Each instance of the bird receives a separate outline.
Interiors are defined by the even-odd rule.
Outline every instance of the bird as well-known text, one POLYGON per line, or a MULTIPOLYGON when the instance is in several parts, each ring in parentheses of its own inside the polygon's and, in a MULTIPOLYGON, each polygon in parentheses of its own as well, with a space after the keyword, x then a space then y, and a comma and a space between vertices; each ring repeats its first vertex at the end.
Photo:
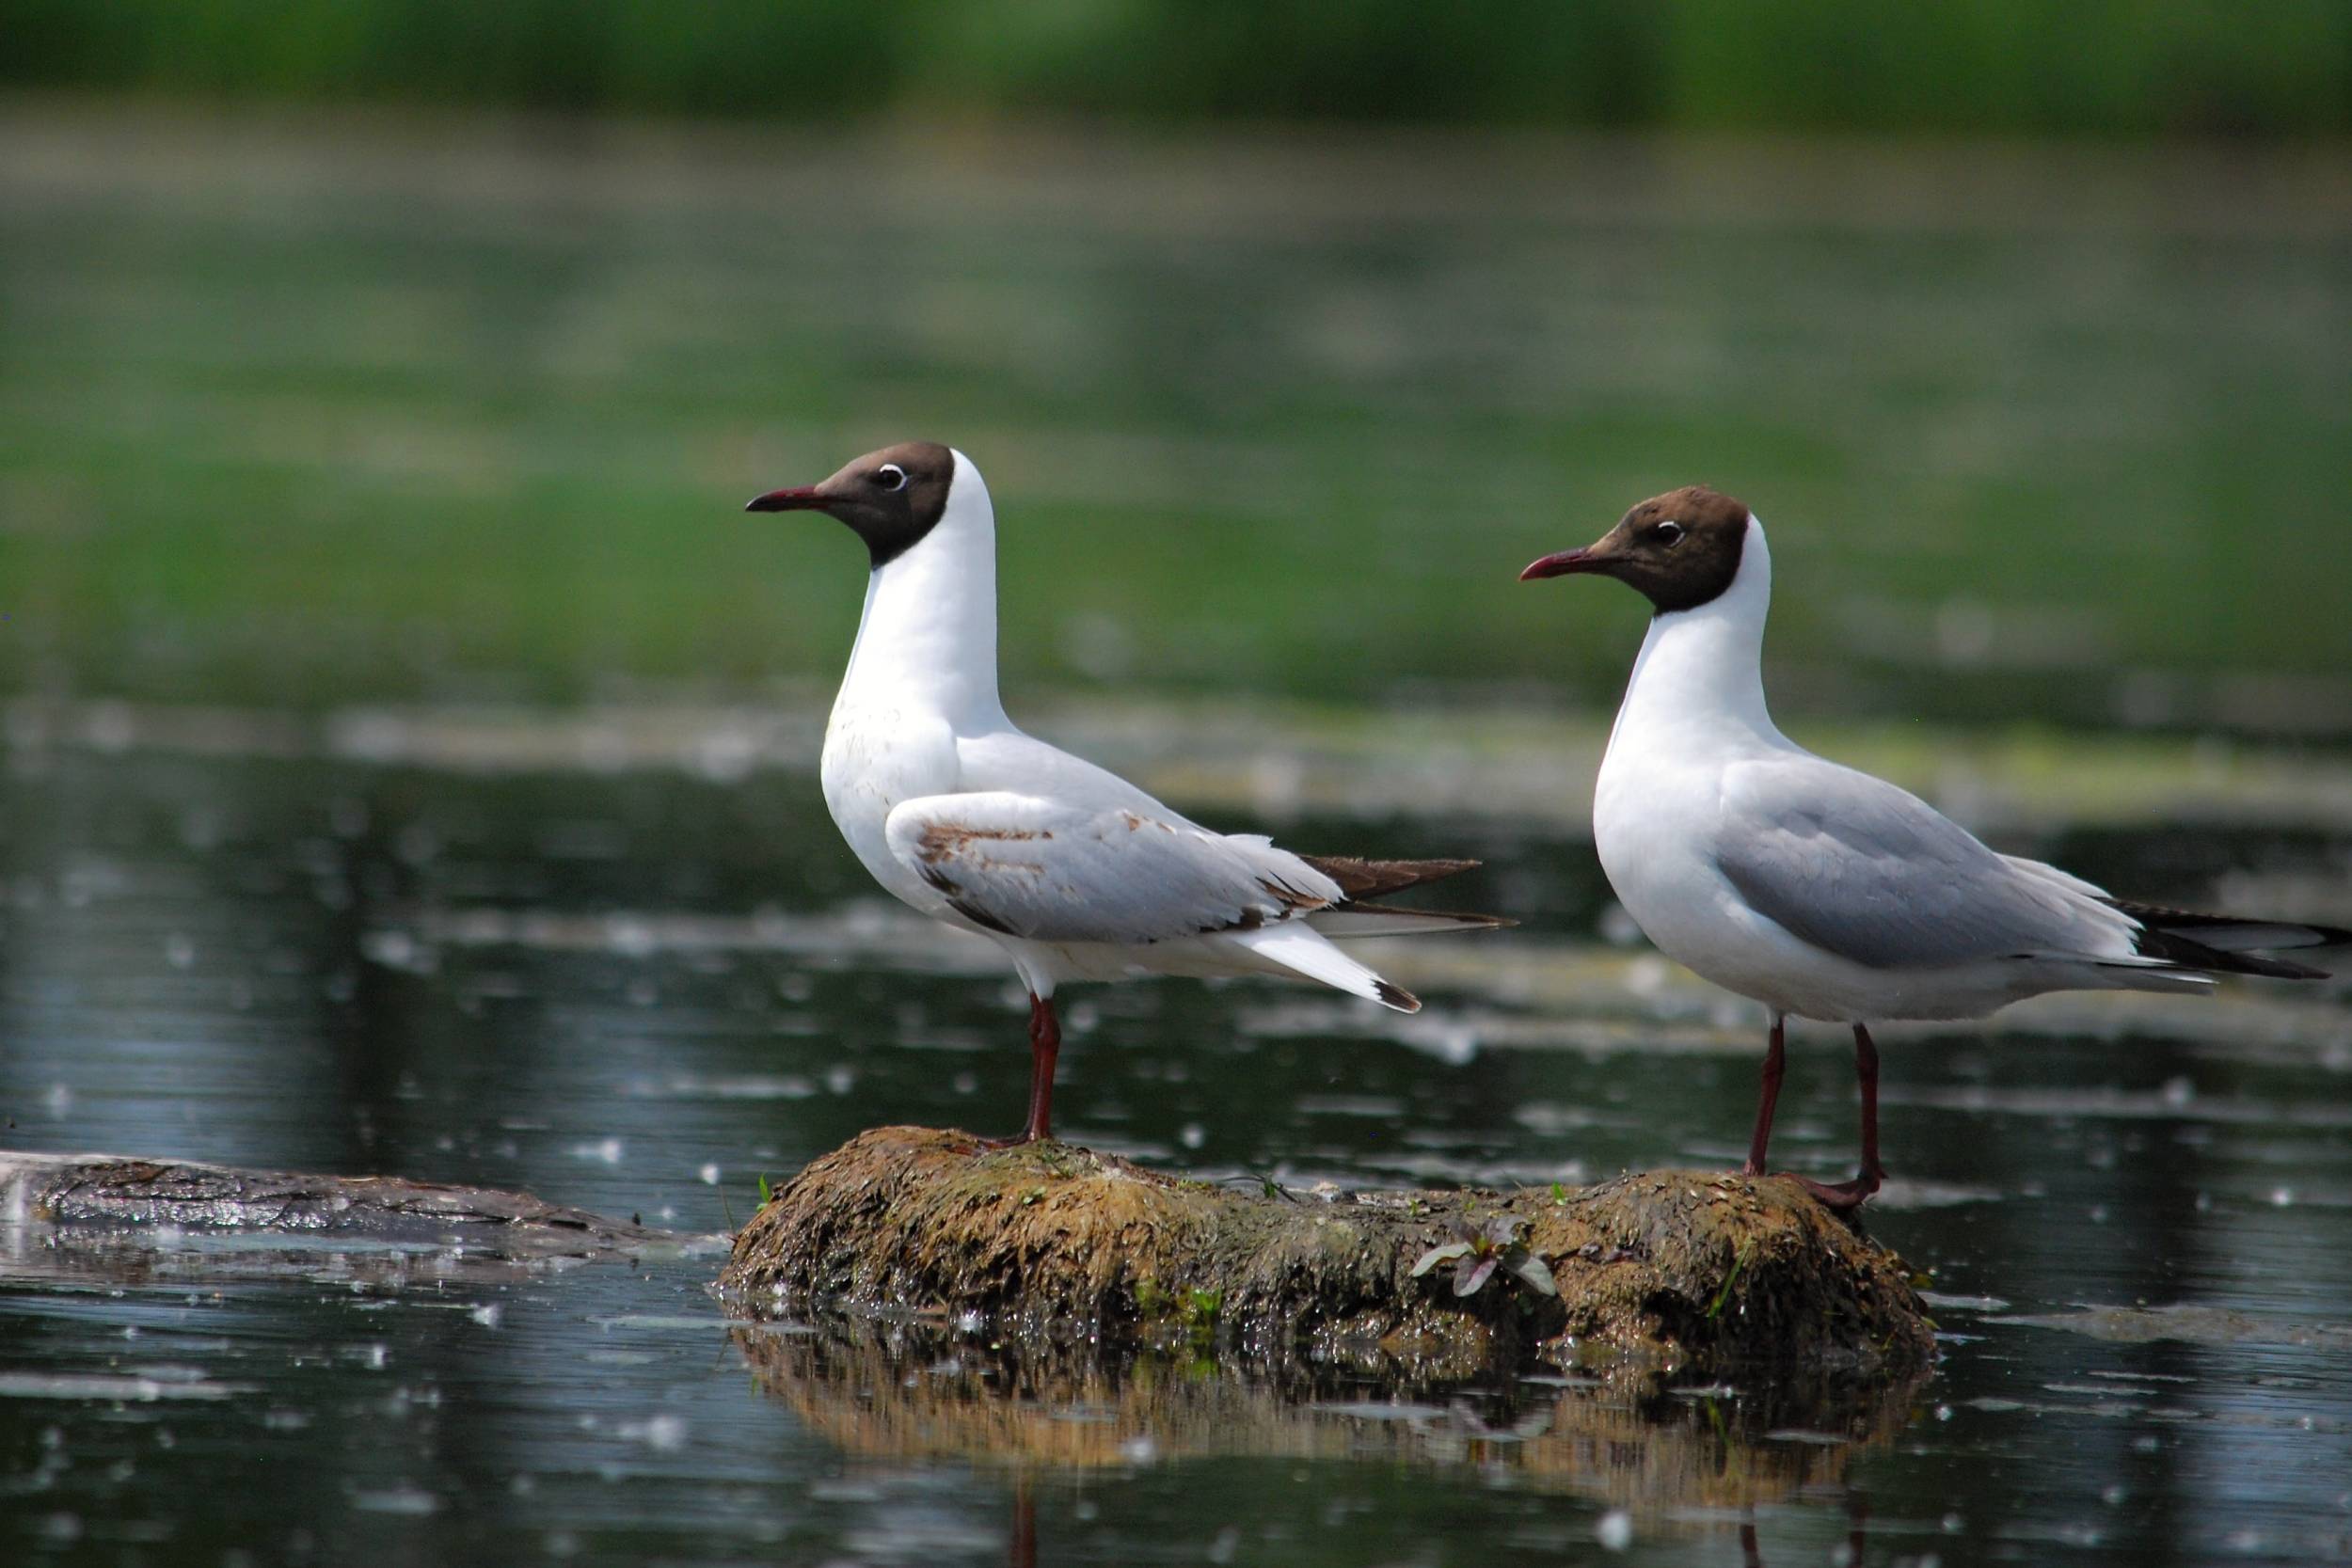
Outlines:
POLYGON ((1597 857, 1621 905, 1659 950, 1708 980, 1764 1005, 1771 1018, 1757 1110, 1744 1174, 1764 1176, 1790 1016, 1851 1027, 1861 1103, 1859 1170, 1850 1182, 1795 1180, 1832 1209, 1855 1209, 1883 1184, 1877 1126, 1878 1054, 1868 1026, 1892 1020, 1974 1020, 2026 997, 2062 989, 2209 992, 2221 974, 2318 980, 2327 974, 2275 954, 2352 942, 2352 932, 2328 927, 2191 912, 2126 899, 2040 861, 1997 853, 1909 791, 1807 752, 1782 735, 1768 712, 1760 665, 1772 574, 1762 524, 1741 501, 1700 484, 1641 501, 1594 545, 1541 557, 1520 571, 1520 581, 1583 574, 1613 578, 1645 595, 1654 610, 1597 776, 1592 823, 1597 857))
POLYGON ((870 569, 860 626, 826 730, 819 777, 829 812, 855 857, 884 890, 926 915, 996 942, 1028 989, 1031 1080, 1026 1123, 1015 1138, 979 1141, 997 1148, 1047 1139, 1061 1033, 1054 998, 1059 984, 1150 975, 1304 977, 1406 1013, 1420 1001, 1343 952, 1329 939, 1495 927, 1497 916, 1391 907, 1380 898, 1475 866, 1470 859, 1402 860, 1294 854, 1262 835, 1220 833, 1190 820, 1126 780, 1016 728, 1001 705, 996 671, 995 520, 990 494, 975 463, 948 446, 916 440, 862 455, 816 485, 769 491, 746 503, 751 513, 820 512, 848 526, 866 546, 870 569))

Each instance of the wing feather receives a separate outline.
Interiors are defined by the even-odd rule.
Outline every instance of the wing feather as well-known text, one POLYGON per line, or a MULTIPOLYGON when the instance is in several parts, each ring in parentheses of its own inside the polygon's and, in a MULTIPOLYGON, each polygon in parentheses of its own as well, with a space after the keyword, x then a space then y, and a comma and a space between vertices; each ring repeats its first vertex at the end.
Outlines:
POLYGON ((2090 884, 1999 855, 1925 802, 1890 784, 1815 757, 1749 762, 1726 770, 1717 859, 1723 873, 1750 906, 1814 946, 1873 969, 1940 967, 2029 955, 2111 958, 2130 957, 2133 921, 2097 900, 2090 884))
POLYGON ((1337 882, 1267 842, 1216 833, 1173 815, 1126 807, 1094 809, 1006 790, 919 797, 900 803, 888 816, 884 832, 890 851, 967 918, 993 931, 1038 941, 1141 944, 1220 931, 1256 929, 1330 907, 1343 897, 1337 882))

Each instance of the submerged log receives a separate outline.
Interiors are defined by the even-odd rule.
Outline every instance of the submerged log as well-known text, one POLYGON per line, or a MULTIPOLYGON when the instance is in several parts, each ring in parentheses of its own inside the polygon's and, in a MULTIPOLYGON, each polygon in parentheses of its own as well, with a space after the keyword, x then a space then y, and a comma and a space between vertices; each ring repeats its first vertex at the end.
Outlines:
POLYGON ((962 1133, 895 1126, 869 1132, 812 1164, 779 1190, 739 1233, 721 1285, 753 1309, 818 1305, 981 1315, 1007 1333, 1151 1344, 1211 1338, 1278 1359, 1304 1352, 1327 1362, 1464 1375, 1539 1355, 1560 1362, 1700 1370, 1769 1360, 1900 1371, 1927 1364, 1932 1330, 1902 1261, 1786 1180, 1677 1170, 1645 1172, 1571 1191, 1360 1193, 1241 1190, 1171 1177, 1060 1142, 989 1151, 962 1133), (1464 1230, 1509 1235, 1549 1270, 1555 1296, 1505 1266, 1462 1295, 1454 1263, 1414 1274, 1430 1250, 1458 1242, 1464 1230))
POLYGON ((241 1169, 207 1164, 101 1155, 55 1155, 0 1151, 0 1278, 269 1275, 337 1256, 353 1274, 400 1275, 430 1254, 436 1274, 492 1272, 603 1259, 633 1259, 708 1249, 708 1241, 545 1202, 525 1194, 389 1177, 348 1177, 241 1169))

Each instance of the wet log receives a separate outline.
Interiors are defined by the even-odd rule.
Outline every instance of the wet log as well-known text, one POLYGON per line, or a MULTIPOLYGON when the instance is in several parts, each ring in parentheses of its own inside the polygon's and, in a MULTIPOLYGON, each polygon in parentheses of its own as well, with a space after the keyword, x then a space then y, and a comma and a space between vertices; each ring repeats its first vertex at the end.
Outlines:
POLYGON ((721 1285, 749 1310, 798 1310, 810 1306, 945 1315, 1045 1340, 1176 1345, 1207 1338, 1257 1354, 1433 1375, 1467 1375, 1540 1356, 1563 1365, 1701 1370, 1769 1362, 1903 1373, 1928 1363, 1932 1328, 1902 1260, 1786 1180, 1673 1169, 1630 1175, 1581 1189, 1502 1192, 1309 1193, 1208 1185, 1059 1142, 988 1151, 962 1133, 896 1126, 869 1132, 814 1162, 775 1194, 738 1236, 721 1285), (1556 1295, 1505 1265, 1460 1293, 1476 1254, 1416 1274, 1416 1264, 1468 1234, 1512 1238, 1548 1269, 1556 1295))
POLYGON ((438 1275, 679 1254, 707 1243, 699 1239, 548 1203, 524 1194, 388 1177, 346 1177, 241 1169, 207 1164, 98 1155, 55 1155, 0 1151, 0 1277, 98 1276, 130 1278, 273 1275, 331 1258, 354 1274, 399 1274, 428 1254, 438 1275))

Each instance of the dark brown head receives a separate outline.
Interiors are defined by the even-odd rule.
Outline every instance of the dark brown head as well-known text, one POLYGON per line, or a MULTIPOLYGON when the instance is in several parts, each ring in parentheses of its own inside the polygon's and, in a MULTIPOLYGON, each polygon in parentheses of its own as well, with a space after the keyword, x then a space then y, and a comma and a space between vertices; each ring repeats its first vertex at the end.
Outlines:
POLYGON ((744 509, 751 512, 820 511, 846 524, 866 543, 873 568, 880 569, 930 533, 944 515, 955 471, 954 454, 946 446, 925 442, 905 442, 861 456, 815 486, 775 490, 753 499, 744 509))
POLYGON ((1521 571, 1520 580, 1583 573, 1613 576, 1645 594, 1661 615, 1708 604, 1730 587, 1739 570, 1750 515, 1744 503, 1704 486, 1688 486, 1643 502, 1629 510, 1613 530, 1591 546, 1543 557, 1521 571))

